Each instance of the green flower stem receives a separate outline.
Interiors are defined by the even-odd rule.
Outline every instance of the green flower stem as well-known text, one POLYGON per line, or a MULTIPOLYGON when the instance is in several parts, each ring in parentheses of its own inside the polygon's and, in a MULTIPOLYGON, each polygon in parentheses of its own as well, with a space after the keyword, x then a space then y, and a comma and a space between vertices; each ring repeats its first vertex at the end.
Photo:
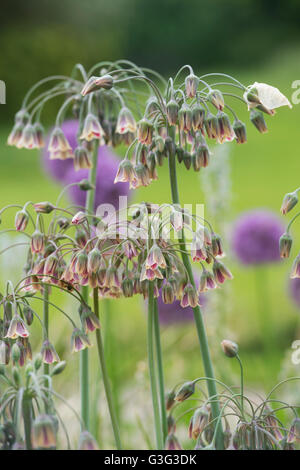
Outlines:
POLYGON ((31 399, 26 397, 26 395, 24 394, 22 402, 23 413, 24 429, 25 438, 26 450, 32 450, 31 435, 31 422, 32 418, 31 407, 31 399))
MULTIPOLYGON (((205 327, 201 310, 199 306, 198 306, 193 309, 195 322, 197 330, 200 347, 205 373, 208 378, 213 379, 207 381, 207 385, 209 396, 217 396, 216 385, 214 381, 214 374, 205 327)), ((176 165, 175 154, 169 154, 169 172, 173 205, 174 204, 180 204, 177 181, 176 170, 176 165)), ((182 229, 182 234, 179 241, 183 263, 187 271, 191 284, 195 287, 195 283, 190 260, 187 253, 184 233, 182 229)), ((218 428, 216 435, 216 443, 217 449, 221 450, 224 448, 222 426, 221 428, 221 420, 219 425, 217 424, 218 428)), ((214 400, 211 404, 213 418, 216 419, 220 414, 220 408, 218 400, 214 400)))
MULTIPOLYGON (((44 285, 43 300, 43 314, 44 336, 44 340, 47 340, 49 336, 49 287, 48 285, 44 285)), ((44 375, 47 376, 49 375, 50 366, 46 363, 44 363, 43 368, 44 375)), ((48 389, 49 385, 48 381, 46 378, 46 382, 45 385, 48 389)), ((49 404, 45 405, 46 411, 46 413, 48 409, 48 405, 49 404)), ((47 398, 49 398, 49 394, 46 394, 47 398)))
MULTIPOLYGON (((121 443, 118 425, 115 411, 112 398, 112 393, 109 380, 104 354, 104 350, 102 337, 100 329, 96 329, 96 338, 97 344, 98 354, 104 387, 110 416, 114 435, 117 449, 120 450, 122 449, 121 443)), ((98 290, 96 287, 93 291, 94 308, 94 312, 99 320, 99 307, 98 290)))
POLYGON ((163 443, 163 439, 158 396, 157 391, 157 387, 155 369, 154 354, 153 345, 154 341, 153 340, 154 312, 154 287, 152 282, 149 282, 148 299, 148 316, 147 320, 148 324, 147 329, 148 362, 149 370, 150 381, 152 400, 154 419, 155 432, 156 440, 157 450, 161 450, 164 448, 163 443))
POLYGON ((241 378, 240 376, 241 384, 241 407, 243 418, 244 416, 244 374, 242 362, 238 354, 237 353, 236 358, 239 364, 240 368, 241 378))
MULTIPOLYGON (((80 352, 80 382, 81 404, 81 414, 82 422, 84 423, 85 429, 89 429, 90 402, 89 389, 89 353, 87 349, 80 352)), ((86 203, 86 213, 93 213, 94 209, 95 192, 97 169, 98 151, 99 145, 99 141, 95 139, 92 160, 93 167, 91 169, 89 173, 89 180, 92 185, 94 189, 92 189, 87 192, 86 203)), ((82 295, 86 303, 88 303, 88 288, 83 286, 82 291, 82 295)))
POLYGON ((160 402, 160 406, 162 426, 163 438, 163 443, 165 443, 168 434, 167 413, 165 403, 165 395, 164 380, 163 365, 161 345, 160 334, 160 329, 159 320, 157 299, 154 299, 154 330, 156 350, 157 363, 158 373, 158 381, 160 402))

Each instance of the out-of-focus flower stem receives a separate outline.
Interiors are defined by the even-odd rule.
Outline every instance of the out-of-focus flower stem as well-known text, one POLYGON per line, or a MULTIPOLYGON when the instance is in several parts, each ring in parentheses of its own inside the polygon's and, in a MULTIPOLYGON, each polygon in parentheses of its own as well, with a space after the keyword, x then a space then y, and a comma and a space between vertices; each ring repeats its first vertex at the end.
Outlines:
POLYGON ((156 350, 157 363, 158 375, 158 380, 160 400, 160 406, 163 437, 164 444, 167 437, 168 432, 167 415, 165 403, 164 375, 163 370, 162 349, 161 351, 160 331, 158 309, 157 299, 154 299, 154 330, 156 350))
MULTIPOLYGON (((198 306, 193 309, 195 322, 197 330, 201 353, 206 377, 213 379, 207 381, 208 392, 210 397, 217 397, 217 391, 214 379, 214 372, 209 349, 207 336, 201 310, 199 306, 198 306)), ((176 154, 169 152, 169 173, 171 189, 172 199, 173 204, 180 204, 176 171, 176 154)), ((182 229, 181 239, 179 237, 179 241, 183 263, 187 271, 191 284, 195 287, 195 282, 189 257, 187 253, 184 233, 182 229)), ((224 449, 223 433, 221 425, 221 420, 217 425, 218 429, 216 431, 216 446, 218 450, 224 449)), ((213 419, 219 418, 220 413, 220 406, 218 401, 214 398, 211 404, 213 419)), ((174 131, 171 127, 169 130, 169 135, 174 139, 174 131)))
MULTIPOLYGON (((90 406, 89 385, 89 354, 87 349, 80 352, 80 382, 81 404, 81 414, 82 422, 84 423, 85 429, 89 430, 89 411, 90 406)), ((94 188, 87 192, 86 203, 86 212, 90 214, 93 213, 94 207, 95 192, 97 169, 98 151, 99 145, 99 141, 95 139, 92 158, 92 162, 93 166, 89 173, 89 180, 93 187, 94 188)), ((82 291, 82 295, 86 303, 88 302, 88 288, 83 286, 82 291)))
MULTIPOLYGON (((104 354, 104 350, 101 329, 96 329, 96 337, 98 353, 101 371, 105 392, 107 402, 112 425, 114 435, 117 449, 121 450, 122 446, 121 445, 120 435, 115 411, 112 397, 112 393, 109 381, 105 359, 104 354)), ((98 290, 97 288, 93 290, 94 312, 99 320, 99 305, 98 290)))
POLYGON ((31 422, 32 418, 31 413, 31 399, 29 398, 24 394, 23 396, 22 405, 23 416, 24 426, 25 442, 26 446, 26 450, 32 450, 31 435, 31 422))
MULTIPOLYGON (((44 335, 44 340, 48 340, 49 332, 49 287, 48 285, 44 285, 43 300, 43 315, 44 335)), ((45 363, 44 363, 43 367, 44 375, 47 376, 49 375, 49 364, 45 363)), ((49 411, 47 410, 48 406, 48 405, 46 405, 46 412, 49 411)), ((49 384, 46 383, 45 386, 47 387, 49 384)))
POLYGON ((151 391, 154 419, 155 432, 156 440, 157 450, 161 450, 164 448, 163 441, 163 436, 162 429, 160 412, 159 407, 159 402, 157 390, 156 374, 155 370, 154 353, 153 348, 154 344, 154 289, 153 282, 149 282, 148 295, 148 302, 147 335, 148 357, 149 374, 150 380, 151 391))

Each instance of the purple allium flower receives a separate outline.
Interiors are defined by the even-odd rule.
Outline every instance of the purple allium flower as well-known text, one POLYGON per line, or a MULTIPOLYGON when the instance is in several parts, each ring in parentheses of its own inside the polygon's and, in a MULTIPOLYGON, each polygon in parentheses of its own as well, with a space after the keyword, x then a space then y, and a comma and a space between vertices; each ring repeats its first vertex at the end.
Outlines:
MULTIPOLYGON (((106 147, 100 146, 98 155, 97 180, 95 202, 95 208, 102 203, 107 203, 112 204, 117 210, 119 201, 119 196, 128 196, 129 192, 129 186, 125 183, 120 183, 114 184, 114 180, 119 166, 119 159, 106 147)), ((74 182, 78 182, 88 177, 89 170, 83 169, 78 171, 74 170, 73 159, 61 160, 50 160, 47 144, 43 153, 43 160, 46 171, 56 180, 66 185, 74 182)), ((73 151, 77 145, 78 120, 68 120, 63 123, 61 127, 73 151)), ((78 186, 74 186, 69 189, 69 196, 75 204, 84 207, 87 194, 87 192, 81 190, 78 186)))
POLYGON ((300 278, 295 278, 293 279, 289 279, 289 287, 290 293, 296 305, 300 308, 300 278))
POLYGON ((190 322, 194 319, 193 310, 191 307, 182 308, 179 300, 175 300, 172 304, 167 304, 163 303, 161 295, 158 299, 158 307, 160 323, 166 325, 190 322))
MULTIPOLYGON (((129 187, 127 183, 120 183, 114 184, 114 179, 118 169, 119 161, 107 147, 101 147, 99 150, 99 154, 97 170, 97 179, 95 199, 95 210, 100 204, 107 203, 112 204, 117 210, 119 206, 119 196, 128 196, 129 192, 129 187)), ((80 206, 84 206, 87 194, 87 192, 82 190, 77 186, 72 186, 69 190, 70 197, 74 203, 80 206)), ((77 171, 72 167, 66 174, 65 179, 65 184, 76 182, 88 177, 88 170, 85 169, 77 171)))
POLYGON ((259 209, 244 213, 236 222, 233 233, 233 249, 237 257, 242 264, 251 265, 275 262, 280 260, 279 251, 279 239, 284 231, 284 227, 279 218, 273 213, 266 210, 259 209))
MULTIPOLYGON (((181 323, 192 322, 194 318, 193 310, 190 306, 185 308, 181 307, 180 300, 176 300, 171 304, 165 304, 162 299, 161 290, 160 295, 157 300, 158 304, 158 308, 160 323, 163 325, 179 324, 181 323)), ((201 306, 205 305, 207 299, 205 294, 200 294, 199 297, 201 306)), ((198 280, 199 276, 198 273, 195 276, 196 283, 198 286, 198 280)))

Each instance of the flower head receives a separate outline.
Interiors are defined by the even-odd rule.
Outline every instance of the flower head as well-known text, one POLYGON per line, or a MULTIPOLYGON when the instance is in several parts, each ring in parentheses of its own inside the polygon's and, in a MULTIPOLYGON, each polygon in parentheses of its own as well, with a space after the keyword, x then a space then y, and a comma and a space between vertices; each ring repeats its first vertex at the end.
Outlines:
POLYGON ((284 230, 284 228, 280 220, 276 215, 269 211, 263 210, 255 210, 244 213, 236 222, 233 232, 233 249, 240 262, 246 265, 253 265, 279 261, 280 257, 278 247, 278 241, 284 230))

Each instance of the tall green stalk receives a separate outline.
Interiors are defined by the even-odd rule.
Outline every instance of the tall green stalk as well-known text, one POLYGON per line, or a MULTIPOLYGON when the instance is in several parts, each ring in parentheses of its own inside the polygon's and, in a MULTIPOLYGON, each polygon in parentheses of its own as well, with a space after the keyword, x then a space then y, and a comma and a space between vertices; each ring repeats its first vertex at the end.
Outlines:
POLYGON ((31 399, 24 395, 23 397, 22 404, 23 412, 24 430, 25 438, 26 450, 32 450, 31 435, 31 422, 32 418, 31 407, 31 399))
POLYGON ((154 338, 153 334, 154 328, 154 287, 152 282, 149 282, 148 299, 147 337, 148 357, 148 361, 150 381, 152 401, 154 417, 154 421, 155 431, 157 450, 161 450, 164 448, 163 441, 163 435, 162 430, 158 396, 157 391, 157 386, 155 369, 154 352, 153 348, 154 344, 154 338))
MULTIPOLYGON (((81 416, 85 429, 89 429, 90 404, 89 387, 89 353, 87 349, 80 352, 80 383, 81 405, 81 416)), ((89 173, 89 181, 92 185, 94 189, 90 189, 87 193, 86 202, 85 208, 87 213, 93 213, 94 209, 95 191, 96 186, 97 164, 98 157, 99 141, 95 139, 92 160, 93 165, 89 173)), ((82 295, 85 301, 88 302, 88 288, 83 286, 82 291, 82 295)))
MULTIPOLYGON (((96 338, 97 344, 98 354, 104 387, 110 416, 117 449, 120 450, 122 449, 119 430, 115 411, 112 397, 112 393, 111 389, 108 375, 106 365, 104 354, 104 350, 102 337, 100 329, 96 329, 96 338)), ((96 287, 93 291, 94 308, 94 312, 99 320, 99 307, 98 290, 96 287)))
POLYGON ((159 320, 157 299, 154 299, 154 330, 156 350, 156 354, 158 374, 158 382, 160 402, 161 423, 162 427, 163 437, 163 442, 165 443, 167 436, 168 432, 167 413, 165 403, 165 395, 164 380, 163 365, 161 344, 160 337, 160 329, 159 320))
MULTIPOLYGON (((43 306, 43 315, 44 335, 44 340, 48 340, 49 334, 49 286, 45 285, 44 284, 43 301, 44 299, 43 306)), ((44 375, 47 376, 49 375, 50 368, 49 364, 45 363, 44 362, 43 369, 44 375)), ((47 405, 46 403, 45 407, 47 413, 49 408, 48 404, 48 400, 47 399, 47 405)), ((45 387, 48 388, 49 384, 47 380, 45 380, 45 387)), ((46 393, 47 398, 49 399, 50 394, 46 393)))
MULTIPOLYGON (((206 377, 213 379, 207 381, 207 385, 209 396, 214 398, 211 404, 213 418, 216 419, 220 414, 220 408, 218 400, 216 400, 217 392, 216 385, 214 379, 214 374, 205 327, 201 310, 199 306, 198 306, 193 309, 195 323, 196 325, 199 342, 206 377)), ((171 189, 172 199, 173 204, 180 204, 176 171, 176 158, 175 154, 170 152, 169 157, 169 173, 171 189)), ((184 233, 182 229, 182 233, 179 241, 183 263, 189 276, 190 283, 195 287, 195 282, 189 257, 186 251, 186 246, 184 233)), ((224 448, 222 427, 219 425, 216 435, 216 445, 219 450, 224 448)))

